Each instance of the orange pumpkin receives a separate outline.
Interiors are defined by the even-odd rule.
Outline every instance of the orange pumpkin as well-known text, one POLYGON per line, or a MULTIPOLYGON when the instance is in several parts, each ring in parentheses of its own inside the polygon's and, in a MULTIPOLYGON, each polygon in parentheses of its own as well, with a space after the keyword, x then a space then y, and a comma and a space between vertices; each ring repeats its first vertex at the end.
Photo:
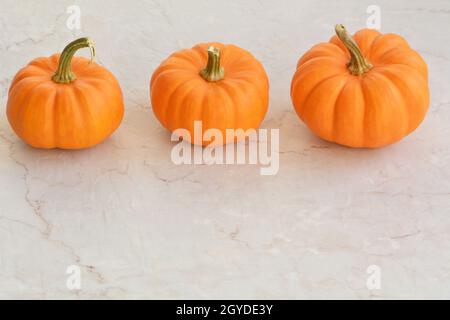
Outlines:
POLYGON ((291 86, 291 96, 296 112, 314 133, 326 140, 352 147, 378 148, 396 142, 416 129, 425 117, 429 104, 427 65, 417 52, 410 48, 408 44, 401 36, 393 34, 382 34, 375 30, 365 29, 358 31, 352 38, 341 24, 335 27, 336 35, 327 43, 321 43, 314 46, 300 58, 291 86))
POLYGON ((87 38, 81 38, 70 43, 62 53, 36 59, 19 71, 13 80, 9 92, 7 110, 7 117, 12 127, 19 137, 32 146, 38 148, 45 148, 78 149, 90 147, 97 144, 106 138, 120 125, 124 111, 122 93, 119 85, 113 74, 103 67, 85 58, 73 56, 79 48, 90 47, 92 58, 95 54, 94 44, 87 38))
POLYGON ((182 137, 194 144, 205 145, 210 144, 214 145, 239 140, 244 136, 237 137, 227 134, 227 129, 254 129, 258 128, 266 113, 268 106, 268 93, 269 85, 267 76, 261 63, 249 52, 233 45, 225 45, 218 43, 206 43, 197 45, 191 49, 182 50, 173 54, 160 65, 154 73, 151 79, 150 86, 151 101, 154 113, 163 126, 169 130, 184 129, 188 131, 190 135, 182 137), (221 131, 223 141, 210 141, 202 135, 209 129, 216 129, 221 131), (201 137, 197 137, 199 132, 193 128, 195 121, 201 121, 201 137))

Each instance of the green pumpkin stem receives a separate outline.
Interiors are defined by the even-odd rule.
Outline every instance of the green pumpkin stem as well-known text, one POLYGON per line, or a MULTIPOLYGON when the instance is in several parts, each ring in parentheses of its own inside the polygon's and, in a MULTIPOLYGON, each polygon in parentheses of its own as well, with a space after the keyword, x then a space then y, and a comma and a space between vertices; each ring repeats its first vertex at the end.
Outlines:
POLYGON ((350 36, 345 27, 341 24, 337 24, 335 27, 335 31, 338 37, 343 43, 348 50, 351 56, 351 59, 347 66, 349 71, 354 75, 358 76, 363 74, 368 71, 373 67, 371 63, 363 56, 360 49, 354 39, 350 36))
POLYGON ((213 46, 210 46, 207 51, 208 53, 208 59, 206 68, 200 71, 200 75, 207 81, 211 82, 215 82, 224 79, 224 70, 222 66, 221 68, 220 61, 221 56, 220 49, 213 46))
POLYGON ((58 69, 53 76, 52 80, 57 83, 61 83, 65 84, 73 82, 76 78, 75 74, 72 72, 71 65, 72 59, 77 50, 88 47, 90 48, 91 54, 91 62, 95 57, 95 48, 94 44, 92 40, 88 38, 81 38, 72 42, 66 46, 60 56, 58 69))

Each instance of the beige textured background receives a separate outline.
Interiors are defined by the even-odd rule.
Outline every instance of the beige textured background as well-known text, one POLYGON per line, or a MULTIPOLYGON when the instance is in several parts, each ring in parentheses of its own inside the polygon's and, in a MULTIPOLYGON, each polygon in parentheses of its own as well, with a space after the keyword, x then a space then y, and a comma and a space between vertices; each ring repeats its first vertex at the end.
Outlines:
POLYGON ((0 298, 389 298, 450 298, 450 34, 450 1, 440 1, 287 1, 75 1, 82 9, 82 30, 71 31, 66 28, 66 9, 73 1, 0 1, 0 298), (382 11, 381 31, 400 33, 420 52, 429 65, 431 94, 430 112, 420 128, 400 143, 380 150, 352 150, 324 142, 310 134, 294 113, 289 99, 289 85, 298 57, 316 42, 329 40, 335 23, 343 23, 352 31, 365 27, 367 18, 366 7, 377 3, 382 11), (151 73, 164 58, 174 51, 205 41, 234 43, 249 50, 264 64, 271 81, 270 109, 262 128, 280 128, 280 172, 274 177, 259 176, 259 166, 176 166, 171 163, 169 137, 153 116, 149 101, 148 84, 151 73), (72 39, 86 34, 97 42, 98 60, 115 74, 121 83, 126 103, 126 115, 122 126, 109 140, 93 149, 78 152, 34 150, 23 144, 10 129, 5 114, 8 85, 18 69, 34 58, 59 51, 72 39), (66 267, 80 264, 82 272, 82 291, 70 291, 66 286, 66 267), (382 290, 369 290, 366 286, 367 266, 377 264, 382 272, 382 290))

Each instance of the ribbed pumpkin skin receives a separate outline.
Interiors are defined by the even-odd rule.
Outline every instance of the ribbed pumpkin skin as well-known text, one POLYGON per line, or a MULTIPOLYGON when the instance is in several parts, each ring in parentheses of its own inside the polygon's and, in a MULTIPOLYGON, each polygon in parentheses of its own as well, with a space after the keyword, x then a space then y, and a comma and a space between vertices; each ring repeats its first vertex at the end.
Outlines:
POLYGON ((7 117, 12 127, 19 137, 33 147, 48 149, 54 148, 69 149, 79 149, 91 147, 102 141, 115 131, 121 122, 124 112, 122 93, 119 84, 113 75, 105 68, 83 57, 74 57, 72 61, 72 69, 77 78, 74 82, 67 84, 56 83, 51 79, 58 67, 59 53, 55 55, 36 59, 19 71, 13 80, 10 88, 7 107, 7 117))
POLYGON ((394 34, 382 34, 372 29, 362 29, 355 34, 354 39, 364 55, 374 67, 361 76, 351 75, 346 66, 350 59, 349 52, 336 35, 329 42, 316 45, 303 55, 299 61, 291 85, 291 96, 296 112, 314 133, 326 140, 352 147, 378 148, 396 142, 416 129, 425 117, 429 104, 429 96, 427 66, 418 53, 411 49, 403 38, 394 34))
MULTIPOLYGON (((218 43, 207 43, 197 45, 191 49, 182 50, 173 54, 160 65, 152 76, 150 84, 151 101, 154 113, 163 126, 171 131, 181 128, 187 129, 191 136, 191 143, 195 143, 194 138, 194 121, 202 121, 202 131, 212 128, 219 129, 226 140, 226 129, 243 129, 258 128, 267 111, 269 83, 265 70, 259 61, 255 59, 251 53, 234 45, 225 45, 218 43), (208 82, 198 74, 206 66, 208 57, 207 50, 210 45, 219 48, 221 53, 221 64, 225 71, 225 78, 216 82, 208 82)), ((204 146, 211 142, 201 140, 204 146)))

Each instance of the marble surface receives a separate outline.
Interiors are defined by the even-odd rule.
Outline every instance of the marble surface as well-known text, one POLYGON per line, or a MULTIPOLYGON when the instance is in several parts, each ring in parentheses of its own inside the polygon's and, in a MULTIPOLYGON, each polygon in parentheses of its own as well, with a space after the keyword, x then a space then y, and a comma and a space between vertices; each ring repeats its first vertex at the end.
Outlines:
POLYGON ((449 0, 411 1, 287 1, 141 1, 132 4, 124 1, 62 1, 0 0, 0 234, 0 298, 194 298, 343 298, 360 299, 383 298, 450 298, 450 4, 449 0), (330 37, 335 23, 343 23, 352 31, 365 27, 368 16, 365 9, 374 3, 381 8, 381 31, 403 34, 429 65, 431 96, 430 111, 420 128, 401 142, 380 150, 353 150, 325 142, 312 135, 294 113, 289 96, 290 81, 298 58, 311 46, 330 37), (256 165, 174 165, 169 157, 173 144, 151 112, 148 88, 150 75, 162 60, 172 52, 205 41, 234 43, 249 50, 264 64, 271 81, 270 109, 261 127, 280 129, 280 169, 276 176, 261 176, 256 165), (110 139, 92 149, 76 152, 32 149, 20 141, 11 130, 5 115, 8 86, 18 69, 34 58, 60 51, 72 38, 87 35, 96 41, 99 62, 109 68, 119 79, 124 93, 126 113, 122 126, 110 139), (66 27, 67 7, 74 4, 81 8, 81 30, 71 30, 66 27), (82 287, 75 291, 67 287, 67 268, 72 265, 80 266, 82 287), (381 287, 367 287, 367 268, 372 265, 379 266, 381 287))

